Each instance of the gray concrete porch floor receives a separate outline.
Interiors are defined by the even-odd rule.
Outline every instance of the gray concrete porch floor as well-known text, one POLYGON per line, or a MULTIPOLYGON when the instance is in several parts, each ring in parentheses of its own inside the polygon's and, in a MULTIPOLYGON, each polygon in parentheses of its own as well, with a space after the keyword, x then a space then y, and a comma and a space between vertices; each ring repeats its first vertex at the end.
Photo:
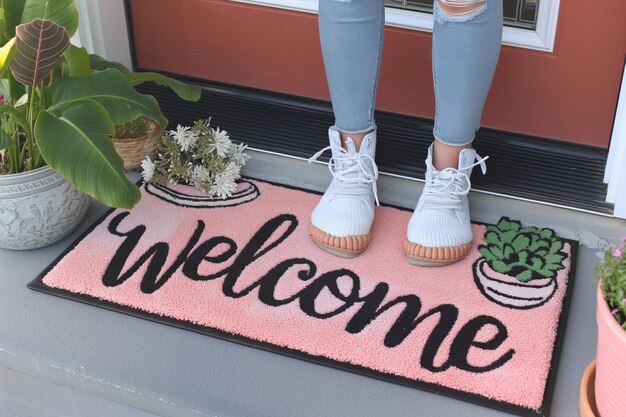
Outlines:
MULTIPOLYGON (((0 366, 7 369, 0 371, 0 417, 30 417, 32 410, 40 410, 39 416, 192 416, 441 416, 500 417, 508 414, 457 400, 270 353, 29 290, 25 285, 38 274, 106 209, 93 203, 86 220, 72 236, 48 248, 26 252, 0 251, 0 366), (88 412, 95 405, 102 410, 116 410, 102 414, 88 412), (57 405, 73 405, 56 409, 49 399, 52 394, 57 405)), ((626 223, 616 219, 480 193, 471 193, 472 211, 475 221, 495 222, 503 213, 526 223, 552 227, 565 237, 581 237, 595 249, 581 248, 565 340, 560 362, 551 415, 555 417, 578 416, 578 387, 583 370, 595 356, 596 330, 593 268, 598 261, 596 251, 626 231, 626 223)), ((326 166, 260 152, 250 152, 253 156, 244 173, 254 177, 322 190, 331 178, 326 166)), ((414 205, 421 187, 418 181, 382 175, 378 181, 381 201, 409 207, 414 205)))

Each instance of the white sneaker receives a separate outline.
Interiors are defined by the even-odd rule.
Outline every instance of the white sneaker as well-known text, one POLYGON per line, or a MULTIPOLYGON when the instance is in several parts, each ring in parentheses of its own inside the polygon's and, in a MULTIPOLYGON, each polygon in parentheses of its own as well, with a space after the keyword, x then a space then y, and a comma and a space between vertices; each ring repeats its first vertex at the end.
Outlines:
POLYGON ((470 177, 473 167, 480 165, 482 172, 486 173, 485 161, 489 157, 481 158, 474 149, 463 149, 459 156, 458 169, 452 168, 437 171, 432 163, 433 144, 428 149, 428 156, 426 160, 427 171, 425 175, 425 185, 407 228, 407 236, 404 242, 404 250, 407 261, 413 265, 422 266, 440 266, 453 263, 465 257, 471 249, 473 237, 467 196, 471 187, 470 177))
POLYGON ((376 128, 365 136, 358 153, 351 137, 346 139, 347 150, 342 147, 339 130, 334 125, 328 129, 330 146, 322 149, 309 159, 309 163, 318 159, 321 154, 330 149, 333 154, 327 165, 333 177, 329 186, 312 212, 309 233, 313 241, 322 249, 339 257, 352 258, 365 250, 371 239, 371 231, 375 210, 374 202, 379 205, 376 185, 378 170, 374 160, 376 145, 376 128))

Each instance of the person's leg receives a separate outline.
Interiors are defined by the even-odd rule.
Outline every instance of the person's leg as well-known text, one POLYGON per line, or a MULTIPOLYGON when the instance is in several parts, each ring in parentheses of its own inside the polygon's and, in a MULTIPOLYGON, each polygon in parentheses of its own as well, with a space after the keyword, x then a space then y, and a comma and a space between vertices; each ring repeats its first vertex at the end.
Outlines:
POLYGON ((499 57, 502 33, 502 0, 435 0, 432 61, 436 108, 433 133, 435 140, 429 149, 425 187, 407 228, 407 237, 404 242, 405 253, 409 262, 417 265, 430 266, 445 265, 462 259, 470 251, 473 238, 467 196, 471 186, 469 178, 474 166, 479 165, 485 171, 484 158, 479 157, 471 147, 475 133, 479 126, 485 100, 490 87, 499 57))
POLYGON ((348 137, 352 138, 358 151, 364 136, 375 129, 374 111, 382 52, 384 29, 384 0, 319 0, 318 24, 324 64, 335 117, 335 125, 340 132, 343 144, 348 137))
POLYGON ((382 51, 384 23, 384 0, 319 0, 319 31, 324 62, 336 123, 328 129, 330 146, 315 154, 309 161, 317 159, 323 152, 330 149, 333 154, 328 166, 334 178, 311 215, 310 236, 319 247, 333 254, 344 257, 355 257, 365 249, 371 239, 370 232, 374 217, 374 203, 378 201, 376 192, 377 168, 375 163, 376 135, 377 131, 374 116, 375 103, 382 51))

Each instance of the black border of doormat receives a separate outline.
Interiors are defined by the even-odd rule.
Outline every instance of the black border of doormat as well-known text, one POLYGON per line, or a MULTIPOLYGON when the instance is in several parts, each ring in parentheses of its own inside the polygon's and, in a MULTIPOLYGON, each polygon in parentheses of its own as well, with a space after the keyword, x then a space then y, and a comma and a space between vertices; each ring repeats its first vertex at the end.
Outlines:
MULTIPOLYGON (((34 279, 27 284, 27 288, 49 294, 167 325, 214 337, 246 346, 252 347, 327 366, 437 394, 442 394, 479 405, 522 416, 534 416, 546 417, 549 413, 556 380, 557 369, 559 362, 572 295, 578 257, 578 241, 558 237, 571 245, 571 263, 566 290, 560 315, 542 405, 540 409, 536 410, 475 394, 447 387, 439 384, 416 380, 374 370, 363 366, 351 364, 276 345, 178 319, 146 312, 136 308, 118 304, 92 296, 46 286, 42 279, 70 252, 116 209, 109 209, 73 242, 49 265, 34 279)), ((322 192, 242 175, 242 178, 300 191, 321 195, 322 192)), ((381 205, 405 211, 413 211, 408 208, 382 202, 381 205)), ((472 222, 476 224, 488 225, 481 222, 472 222)))

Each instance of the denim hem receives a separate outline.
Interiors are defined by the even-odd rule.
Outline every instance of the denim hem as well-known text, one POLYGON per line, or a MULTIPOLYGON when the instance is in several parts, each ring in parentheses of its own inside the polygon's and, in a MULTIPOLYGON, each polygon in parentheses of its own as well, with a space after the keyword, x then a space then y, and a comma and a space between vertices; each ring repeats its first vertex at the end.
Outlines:
POLYGON ((445 141, 441 139, 434 134, 434 132, 433 131, 433 135, 435 139, 445 145, 449 146, 453 146, 457 147, 464 146, 471 144, 475 139, 475 137, 470 140, 470 141, 463 143, 454 143, 445 141))
POLYGON ((350 134, 368 133, 369 132, 374 130, 377 128, 376 124, 372 124, 371 126, 366 129, 360 130, 347 130, 340 127, 336 125, 335 126, 337 130, 343 133, 350 134))

